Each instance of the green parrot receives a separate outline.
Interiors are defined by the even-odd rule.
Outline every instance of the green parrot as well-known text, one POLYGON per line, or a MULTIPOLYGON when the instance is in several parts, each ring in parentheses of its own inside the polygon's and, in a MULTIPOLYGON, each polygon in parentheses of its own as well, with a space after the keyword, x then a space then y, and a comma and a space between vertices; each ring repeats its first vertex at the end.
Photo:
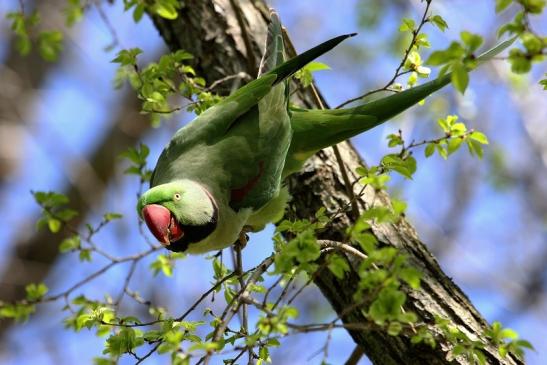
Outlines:
MULTIPOLYGON (((346 109, 330 110, 308 110, 289 107, 289 93, 288 78, 308 63, 355 34, 342 35, 325 42, 285 62, 281 23, 277 15, 272 12, 266 44, 266 51, 261 61, 258 77, 204 112, 191 122, 177 131, 160 155, 150 181, 150 188, 138 200, 137 209, 153 235, 168 249, 176 252, 201 253, 226 247, 236 242, 243 231, 259 231, 267 224, 281 218, 289 197, 288 192, 282 181, 289 175, 300 170, 306 160, 321 149, 333 145, 381 124, 449 83, 450 73, 422 85, 364 105, 346 109)), ((507 47, 510 43, 506 42, 477 58, 479 62, 486 60, 507 47)))

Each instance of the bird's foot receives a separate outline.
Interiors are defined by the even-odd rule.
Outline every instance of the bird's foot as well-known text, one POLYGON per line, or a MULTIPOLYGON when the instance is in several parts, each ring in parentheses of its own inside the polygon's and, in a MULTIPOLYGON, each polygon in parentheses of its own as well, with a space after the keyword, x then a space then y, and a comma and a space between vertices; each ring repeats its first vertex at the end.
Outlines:
POLYGON ((233 244, 235 245, 237 249, 242 250, 245 248, 249 240, 249 237, 248 232, 250 231, 250 227, 246 226, 244 226, 239 235, 238 240, 233 244))

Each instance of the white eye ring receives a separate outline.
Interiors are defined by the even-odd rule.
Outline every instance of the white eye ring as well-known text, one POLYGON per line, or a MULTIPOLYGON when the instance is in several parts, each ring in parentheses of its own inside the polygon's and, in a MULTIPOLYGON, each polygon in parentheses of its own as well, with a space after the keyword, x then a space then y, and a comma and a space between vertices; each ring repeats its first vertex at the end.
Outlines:
POLYGON ((180 200, 181 199, 181 195, 179 193, 175 193, 174 195, 174 199, 176 200, 180 200))

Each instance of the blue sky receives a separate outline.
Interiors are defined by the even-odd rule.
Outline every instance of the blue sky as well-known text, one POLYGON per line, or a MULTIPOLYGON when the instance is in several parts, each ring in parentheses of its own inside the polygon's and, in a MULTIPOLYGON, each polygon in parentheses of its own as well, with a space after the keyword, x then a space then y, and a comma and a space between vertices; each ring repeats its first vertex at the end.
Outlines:
MULTIPOLYGON (((528 354, 528 364, 540 364, 547 356, 545 341, 547 335, 545 306, 522 312, 512 304, 511 294, 521 288, 526 264, 546 243, 545 221, 529 213, 519 189, 498 190, 486 181, 489 164, 477 160, 462 151, 448 161, 435 157, 425 160, 420 150, 419 170, 413 181, 393 180, 393 194, 409 202, 409 218, 425 241, 444 233, 444 226, 458 197, 454 194, 461 166, 466 165, 477 173, 472 199, 461 219, 455 243, 440 259, 442 267, 460 286, 488 321, 498 320, 515 329, 536 346, 537 352, 528 354)), ((111 114, 121 100, 122 92, 112 89, 112 82, 116 66, 110 62, 115 53, 102 50, 111 42, 111 35, 95 11, 91 11, 72 37, 66 41, 64 61, 51 73, 24 115, 28 127, 24 136, 25 151, 19 169, 0 193, 2 215, 8 223, 0 226, 0 268, 4 263, 21 228, 34 224, 27 219, 38 213, 29 190, 59 190, 73 167, 82 161, 105 132, 111 114)), ((391 8, 384 14, 379 29, 359 30, 356 9, 357 1, 336 2, 323 0, 314 2, 279 0, 274 4, 300 52, 332 36, 360 30, 360 34, 322 59, 333 69, 316 73, 318 84, 330 105, 335 105, 364 91, 380 86, 390 79, 399 59, 392 55, 385 38, 397 30, 401 14, 391 8)), ((473 75, 469 89, 463 98, 450 91, 444 93, 445 102, 439 101, 440 111, 465 115, 469 125, 485 129, 494 147, 503 147, 509 163, 521 164, 533 153, 524 134, 519 110, 510 100, 511 90, 487 68, 473 75)), ((47 306, 27 324, 14 328, 5 343, 6 351, 0 355, 0 362, 18 364, 88 363, 92 357, 100 355, 103 340, 84 330, 77 334, 64 330, 61 324, 60 303, 47 306), (27 346, 29 339, 33 339, 34 346, 27 346)), ((135 202, 136 180, 120 173, 109 188, 105 199, 94 207, 90 222, 98 222, 105 211, 123 212, 125 218, 96 238, 104 247, 119 255, 143 248, 136 226, 135 202)), ((144 264, 134 279, 135 283, 145 283, 159 293, 167 292, 158 300, 175 313, 180 312, 209 285, 211 278, 210 264, 203 257, 195 256, 186 259, 177 267, 174 278, 152 277, 144 264)), ((461 0, 434 4, 433 11, 442 15, 451 27, 445 34, 427 28, 433 48, 441 48, 465 29, 483 34, 491 44, 496 23, 493 1, 475 2, 461 0), (469 16, 469 6, 473 6, 473 17, 469 16)), ((412 139, 438 135, 432 115, 417 107, 411 112, 352 141, 365 159, 375 164, 387 151, 385 136, 400 128, 412 139)), ((136 27, 118 4, 106 9, 124 48, 141 47, 147 55, 156 54, 163 46, 158 34, 146 17, 136 27)), ((95 270, 97 266, 76 263, 78 258, 68 255, 61 258, 46 281, 54 294, 95 270)), ((308 360, 325 343, 326 333, 290 338, 281 350, 296 363, 308 364, 320 362, 320 355, 308 360)), ((150 163, 154 161, 176 127, 191 117, 181 114, 151 133, 144 140, 151 148, 150 163)), ((115 293, 129 267, 120 267, 82 289, 88 297, 102 298, 104 291, 115 293)), ((245 253, 245 267, 251 267, 271 251, 272 227, 253 237, 245 253)), ((315 288, 308 288, 303 298, 301 307, 311 310, 302 316, 311 320, 327 320, 333 317, 323 299, 314 307, 309 305, 321 296, 315 288)), ((345 331, 335 331, 330 347, 330 363, 342 363, 354 346, 345 331)), ((6 22, 0 20, 0 59, 6 56, 6 22)), ((407 16, 417 18, 422 8, 421 2, 414 1, 407 16)), ((15 9, 17 1, 0 3, 0 13, 15 9)), ((535 68, 531 78, 537 80, 542 71, 535 68)), ((149 362, 164 363, 164 357, 149 362)), ((545 18, 538 24, 545 29, 545 18)))

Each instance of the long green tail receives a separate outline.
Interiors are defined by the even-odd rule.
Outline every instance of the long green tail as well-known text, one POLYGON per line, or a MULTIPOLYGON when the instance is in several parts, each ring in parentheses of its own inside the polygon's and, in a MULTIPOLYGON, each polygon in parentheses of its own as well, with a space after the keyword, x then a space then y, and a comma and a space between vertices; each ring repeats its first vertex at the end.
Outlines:
MULTIPOLYGON (((321 149, 336 144, 379 125, 392 118, 422 100, 426 97, 450 83, 451 74, 449 73, 424 84, 384 98, 373 101, 364 105, 346 109, 312 110, 294 109, 291 116, 291 122, 293 130, 293 137, 289 152, 285 169, 284 176, 299 170, 306 159, 321 149)), ((495 56, 511 45, 516 38, 512 38, 485 52, 477 58, 477 66, 495 56)))
POLYGON ((274 74, 278 76, 274 84, 276 84, 282 81, 286 78, 292 75, 307 64, 335 47, 347 38, 355 36, 357 33, 342 35, 331 39, 313 48, 308 50, 289 60, 265 74, 265 75, 274 74))

